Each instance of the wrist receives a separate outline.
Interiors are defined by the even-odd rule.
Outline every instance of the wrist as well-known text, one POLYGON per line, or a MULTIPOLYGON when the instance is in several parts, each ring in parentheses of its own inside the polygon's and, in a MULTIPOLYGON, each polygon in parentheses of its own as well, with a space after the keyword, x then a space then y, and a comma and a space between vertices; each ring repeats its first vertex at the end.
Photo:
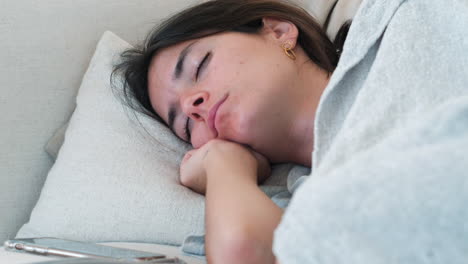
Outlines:
POLYGON ((222 183, 241 182, 251 183, 257 185, 257 168, 239 167, 232 167, 222 166, 222 164, 214 164, 206 167, 206 173, 207 183, 215 183, 220 182, 222 183))
POLYGON ((211 144, 203 159, 203 164, 206 174, 207 181, 211 178, 217 179, 221 177, 224 181, 228 178, 241 179, 246 179, 256 183, 257 179, 258 165, 256 158, 250 151, 241 145, 225 141, 215 140, 208 144, 211 144))

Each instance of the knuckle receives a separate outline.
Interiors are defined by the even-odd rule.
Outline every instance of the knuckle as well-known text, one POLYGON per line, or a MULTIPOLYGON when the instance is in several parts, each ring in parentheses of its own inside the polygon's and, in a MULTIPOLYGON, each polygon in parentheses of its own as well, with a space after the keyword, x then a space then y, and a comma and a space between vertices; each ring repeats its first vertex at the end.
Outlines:
POLYGON ((179 175, 179 181, 181 184, 185 184, 186 180, 186 177, 183 169, 181 167, 179 175))

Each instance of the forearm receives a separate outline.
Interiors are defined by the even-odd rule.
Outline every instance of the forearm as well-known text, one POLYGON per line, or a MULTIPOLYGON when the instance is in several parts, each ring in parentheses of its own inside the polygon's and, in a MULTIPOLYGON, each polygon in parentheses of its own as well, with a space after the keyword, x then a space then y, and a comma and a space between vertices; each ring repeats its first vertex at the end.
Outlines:
POLYGON ((272 202, 270 198, 261 191, 254 180, 255 176, 238 175, 240 173, 250 173, 242 170, 237 171, 211 171, 214 177, 208 177, 206 197, 206 246, 208 263, 221 263, 225 264, 232 263, 254 263, 258 264, 265 263, 274 263, 274 257, 272 251, 273 232, 279 223, 282 215, 282 210, 272 202))

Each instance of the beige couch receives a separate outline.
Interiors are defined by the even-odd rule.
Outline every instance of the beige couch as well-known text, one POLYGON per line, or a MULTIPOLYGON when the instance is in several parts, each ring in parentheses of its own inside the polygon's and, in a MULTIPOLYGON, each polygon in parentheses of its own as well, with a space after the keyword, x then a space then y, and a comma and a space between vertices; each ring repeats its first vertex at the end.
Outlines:
MULTIPOLYGON (((112 31, 131 44, 138 43, 155 24, 165 17, 201 0, 139 0, 135 1, 117 0, 82 0, 78 1, 64 0, 0 0, 0 90, 0 109, 2 113, 0 120, 0 213, 0 242, 14 237, 21 226, 28 221, 31 211, 36 203, 47 175, 53 162, 43 149, 55 131, 67 122, 75 107, 75 97, 98 40, 106 29, 112 31)), ((336 32, 337 25, 354 14, 360 0, 341 0, 335 9, 330 24, 328 34, 332 37, 336 32)), ((295 0, 300 2, 316 16, 323 23, 335 0, 295 0)), ((30 257, 0 251, 0 263, 24 263, 34 260, 30 257)), ((166 247, 169 252, 175 249, 166 247)))

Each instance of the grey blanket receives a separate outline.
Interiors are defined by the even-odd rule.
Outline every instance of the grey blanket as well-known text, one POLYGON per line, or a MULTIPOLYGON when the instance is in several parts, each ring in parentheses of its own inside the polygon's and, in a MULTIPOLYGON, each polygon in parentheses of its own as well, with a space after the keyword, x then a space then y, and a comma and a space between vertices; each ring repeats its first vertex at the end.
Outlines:
POLYGON ((340 63, 322 97, 316 117, 312 173, 295 192, 274 237, 274 252, 281 264, 299 263, 468 263, 468 146, 468 0, 365 0, 361 6, 353 22, 340 63))

